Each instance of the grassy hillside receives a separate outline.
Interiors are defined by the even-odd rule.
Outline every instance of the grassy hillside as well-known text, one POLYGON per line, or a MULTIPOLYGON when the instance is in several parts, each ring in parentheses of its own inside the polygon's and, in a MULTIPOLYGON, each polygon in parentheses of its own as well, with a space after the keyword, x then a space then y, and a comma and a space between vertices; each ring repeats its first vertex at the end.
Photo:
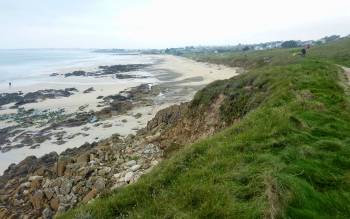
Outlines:
POLYGON ((240 51, 234 52, 216 53, 218 54, 210 53, 193 53, 185 54, 184 56, 198 61, 205 62, 209 62, 213 63, 226 65, 234 67, 242 67, 246 69, 252 69, 264 66, 271 66, 279 64, 287 64, 294 63, 302 59, 300 56, 296 55, 301 49, 269 49, 271 50, 255 51, 250 51, 242 52, 240 51))
MULTIPOLYGON (((194 59, 198 61, 208 62, 227 65, 235 67, 239 66, 248 69, 252 69, 264 66, 270 66, 290 64, 300 62, 303 58, 297 53, 300 53, 300 48, 294 48, 292 49, 275 49, 259 51, 248 51, 244 52, 240 51, 234 52, 216 53, 218 54, 210 53, 190 53, 183 55, 187 57, 194 59)), ((307 57, 311 58, 322 59, 327 61, 331 61, 335 63, 350 67, 350 37, 339 40, 318 46, 315 46, 310 49, 307 54, 307 57)))
MULTIPOLYGON (((328 57, 321 52, 337 46, 329 45, 324 47, 314 48, 310 57, 304 59, 291 55, 293 50, 273 50, 262 53, 250 54, 248 65, 253 70, 231 79, 213 83, 198 93, 192 103, 192 108, 206 106, 221 93, 228 97, 220 107, 220 113, 224 121, 235 119, 235 124, 212 137, 181 149, 170 158, 164 161, 149 174, 142 177, 137 183, 128 186, 69 212, 59 218, 350 218, 350 106, 349 97, 344 93, 343 72, 333 62, 347 65, 349 60, 340 58, 336 55, 328 57), (262 64, 253 57, 266 57, 268 53, 271 58, 269 63, 262 64), (285 55, 288 59, 281 58, 285 55)), ((227 54, 221 58, 216 54, 205 55, 218 63, 229 64, 237 54, 227 54)))

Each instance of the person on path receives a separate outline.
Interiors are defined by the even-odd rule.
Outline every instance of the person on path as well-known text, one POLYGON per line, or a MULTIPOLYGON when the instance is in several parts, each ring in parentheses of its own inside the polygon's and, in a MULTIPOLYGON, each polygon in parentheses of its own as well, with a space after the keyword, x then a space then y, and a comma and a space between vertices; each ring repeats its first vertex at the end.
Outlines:
POLYGON ((301 51, 301 56, 304 57, 305 57, 306 53, 306 49, 304 48, 302 48, 301 51))

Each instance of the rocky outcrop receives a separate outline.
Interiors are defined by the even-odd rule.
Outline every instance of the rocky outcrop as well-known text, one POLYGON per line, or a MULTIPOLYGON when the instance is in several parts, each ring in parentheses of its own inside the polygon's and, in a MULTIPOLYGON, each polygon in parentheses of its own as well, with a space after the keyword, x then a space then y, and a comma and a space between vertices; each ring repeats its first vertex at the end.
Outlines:
POLYGON ((99 66, 99 70, 100 68, 102 70, 101 74, 114 74, 124 72, 136 71, 149 66, 150 65, 144 64, 129 64, 125 65, 121 65, 103 66, 99 66))
POLYGON ((162 152, 158 146, 153 144, 147 144, 139 138, 129 137, 123 140, 116 136, 114 136, 109 139, 93 144, 85 144, 79 148, 69 149, 58 156, 55 152, 40 158, 32 156, 27 158, 18 164, 12 164, 1 178, 0 193, 0 218, 51 218, 57 213, 63 212, 73 207, 80 202, 87 203, 101 194, 106 191, 113 190, 122 186, 135 182, 138 178, 155 165, 162 159, 162 152))
POLYGON ((52 153, 47 154, 40 158, 36 158, 35 156, 30 156, 25 159, 16 165, 12 163, 0 178, 0 187, 3 187, 5 182, 8 180, 13 179, 19 177, 24 177, 36 171, 40 171, 41 175, 49 176, 48 175, 50 174, 46 171, 53 167, 55 163, 56 163, 58 158, 58 154, 56 152, 52 152, 52 153))
POLYGON ((99 111, 95 112, 96 117, 102 119, 108 118, 112 116, 123 114, 132 109, 136 106, 143 105, 147 105, 148 101, 153 101, 149 98, 156 96, 160 93, 159 87, 155 86, 152 86, 148 84, 142 84, 138 86, 124 91, 123 91, 116 95, 107 96, 103 98, 103 103, 107 106, 99 111))
POLYGON ((95 113, 98 118, 108 118, 112 116, 123 114, 132 109, 133 107, 133 103, 130 101, 120 101, 116 100, 116 101, 111 102, 109 107, 107 107, 95 113))
MULTIPOLYGON (((120 65, 104 66, 99 66, 99 70, 91 72, 86 72, 81 70, 63 74, 65 77, 80 76, 88 76, 99 77, 109 75, 115 75, 115 77, 119 79, 134 78, 139 77, 135 75, 120 74, 120 73, 127 72, 136 71, 149 66, 148 64, 128 64, 124 65, 120 65)), ((58 74, 52 74, 49 76, 58 76, 58 74)))
POLYGON ((74 72, 64 74, 65 77, 78 76, 86 76, 87 73, 84 71, 80 71, 82 70, 78 71, 72 71, 74 72))
POLYGON ((78 90, 74 88, 67 88, 65 89, 58 90, 52 89, 40 90, 33 92, 31 92, 24 94, 22 92, 14 93, 1 93, 0 96, 0 106, 5 105, 11 103, 15 103, 15 106, 18 106, 29 103, 34 103, 38 101, 39 100, 49 99, 53 99, 59 97, 66 97, 70 96, 74 94, 74 92, 77 92, 78 90))
POLYGON ((219 95, 212 103, 207 106, 194 106, 190 103, 186 103, 179 105, 175 105, 159 111, 153 119, 148 122, 146 129, 141 130, 140 133, 152 133, 152 135, 147 137, 150 142, 156 142, 161 145, 162 149, 165 149, 172 144, 181 145, 192 143, 197 140, 213 134, 217 131, 220 130, 228 125, 220 119, 220 107, 226 97, 223 95, 219 95))
POLYGON ((188 111, 188 103, 183 103, 185 104, 178 105, 174 105, 167 108, 159 111, 154 118, 147 123, 147 127, 146 128, 148 132, 156 131, 155 130, 156 128, 158 132, 160 129, 164 129, 169 128, 169 126, 176 124, 188 111))
POLYGON ((96 90, 92 87, 89 88, 83 91, 83 93, 90 93, 96 90))
MULTIPOLYGON (((72 113, 68 113, 63 109, 45 110, 43 111, 19 107, 15 113, 0 115, 0 120, 12 122, 16 125, 0 128, 0 151, 4 153, 15 148, 27 147, 33 149, 40 147, 43 142, 51 140, 55 144, 60 145, 64 144, 71 139, 79 135, 89 135, 86 133, 68 133, 63 130, 58 132, 58 130, 65 127, 76 127, 85 125, 89 123, 96 123, 100 120, 107 119, 113 116, 123 114, 135 107, 145 106, 153 104, 154 99, 160 92, 159 86, 152 86, 148 84, 142 84, 140 85, 123 91, 118 94, 102 97, 100 104, 101 109, 95 112, 85 110, 89 105, 84 105, 79 107, 78 111, 72 113), (36 130, 24 130, 28 127, 32 127, 36 130)), ((68 88, 62 91, 62 95, 67 96, 66 92, 71 93, 77 91, 73 88, 68 88)), ((88 88, 84 93, 92 92, 94 88, 88 88)), ((105 124, 103 128, 110 128, 112 124, 105 124)), ((50 97, 49 92, 44 92, 48 99, 50 97)), ((15 94, 21 96, 22 99, 23 94, 15 94)), ((23 102, 29 102, 28 98, 23 102)), ((23 96, 27 97, 27 94, 23 96)))
POLYGON ((15 102, 19 102, 23 100, 23 93, 19 92, 17 93, 1 93, 0 96, 0 106, 15 102))
MULTIPOLYGON (((63 137, 68 133, 64 131, 53 133, 51 131, 64 127, 73 127, 82 126, 88 123, 93 123, 98 121, 97 116, 92 112, 79 112, 71 114, 64 114, 64 110, 40 112, 32 110, 19 109, 17 113, 8 116, 8 119, 18 122, 18 125, 11 126, 0 129, 0 148, 1 152, 6 152, 14 148, 26 147, 34 148, 39 147, 41 143, 42 143, 53 138, 57 139, 56 143, 61 144, 65 142, 63 137), (41 129, 34 131, 26 131, 22 129, 31 126, 43 127, 41 129), (12 143, 14 142, 19 142, 16 144, 12 143)), ((84 133, 77 133, 74 135, 70 135, 64 138, 68 140, 80 134, 84 135, 84 133)))

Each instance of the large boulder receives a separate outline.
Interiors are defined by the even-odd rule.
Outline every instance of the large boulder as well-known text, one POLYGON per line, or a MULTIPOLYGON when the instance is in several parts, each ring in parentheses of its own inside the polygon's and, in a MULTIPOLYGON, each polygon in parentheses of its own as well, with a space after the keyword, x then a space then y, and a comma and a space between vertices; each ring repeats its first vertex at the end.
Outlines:
POLYGON ((134 165, 129 169, 134 172, 140 169, 141 165, 140 165, 136 164, 138 165, 134 165))
POLYGON ((53 215, 52 210, 49 208, 45 208, 42 213, 42 218, 45 219, 52 219, 53 215))
POLYGON ((50 200, 51 200, 51 199, 54 195, 55 194, 53 189, 51 188, 45 188, 44 191, 44 193, 47 199, 50 200))
POLYGON ((33 173, 40 168, 48 169, 52 168, 55 162, 57 161, 58 155, 55 151, 51 153, 47 154, 40 158, 36 158, 35 156, 29 156, 22 161, 16 165, 17 164, 11 164, 8 168, 0 178, 0 187, 4 186, 3 182, 9 180, 7 179, 11 179, 19 177, 24 177, 28 175, 33 173))
POLYGON ((32 190, 34 190, 38 189, 42 187, 41 185, 43 180, 43 177, 41 176, 32 176, 30 177, 29 178, 30 186, 32 190))
POLYGON ((126 161, 125 166, 131 167, 137 164, 138 163, 134 160, 131 160, 127 162, 126 161))
POLYGON ((133 180, 134 174, 133 172, 127 172, 124 177, 124 181, 127 183, 129 183, 133 180))
POLYGON ((63 176, 66 169, 66 166, 73 161, 72 160, 70 157, 66 156, 60 156, 57 162, 56 167, 56 172, 57 176, 63 176))
POLYGON ((0 207, 0 219, 17 219, 18 217, 10 211, 7 209, 3 207, 0 207))
POLYGON ((102 191, 106 186, 106 180, 104 178, 100 177, 98 177, 95 182, 94 184, 94 188, 98 191, 102 191))
POLYGON ((97 194, 97 190, 94 188, 87 194, 86 194, 82 200, 83 203, 87 203, 94 198, 97 194))
POLYGON ((71 180, 65 179, 63 181, 62 179, 62 183, 60 189, 60 193, 64 195, 65 195, 69 194, 72 188, 73 184, 71 180))
POLYGON ((60 202, 58 198, 59 197, 54 197, 54 198, 50 200, 50 207, 55 211, 57 211, 59 207, 60 202))
POLYGON ((42 190, 38 190, 36 191, 35 191, 33 195, 30 196, 30 201, 34 209, 42 209, 44 206, 44 192, 43 194, 42 190))
POLYGON ((90 93, 96 90, 92 87, 89 88, 83 91, 83 93, 90 93))
POLYGON ((86 76, 86 72, 81 70, 77 70, 79 71, 72 71, 74 72, 64 74, 65 77, 78 76, 86 76))
POLYGON ((108 107, 106 107, 99 111, 95 113, 98 118, 108 118, 114 115, 119 115, 125 113, 130 110, 131 110, 133 106, 132 102, 127 100, 123 101, 117 100, 113 100, 108 107))
POLYGON ((158 112, 153 119, 150 120, 147 124, 146 131, 151 131, 157 128, 158 129, 166 127, 174 124, 181 119, 181 118, 187 111, 188 103, 183 103, 185 104, 177 105, 173 105, 158 112))
POLYGON ((112 102, 111 101, 110 105, 112 112, 112 114, 119 114, 124 113, 129 110, 131 110, 133 105, 131 101, 120 101, 116 100, 112 102))
POLYGON ((76 162, 79 163, 87 163, 89 162, 90 154, 88 153, 85 153, 81 154, 81 155, 77 157, 76 162))

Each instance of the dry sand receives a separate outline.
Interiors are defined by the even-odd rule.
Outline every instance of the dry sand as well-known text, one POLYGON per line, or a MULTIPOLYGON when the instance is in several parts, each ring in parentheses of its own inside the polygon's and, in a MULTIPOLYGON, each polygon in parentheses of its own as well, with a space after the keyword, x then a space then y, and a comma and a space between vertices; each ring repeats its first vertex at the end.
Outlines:
POLYGON ((187 79, 198 77, 202 77, 202 81, 183 83, 183 85, 205 85, 212 82, 216 80, 220 80, 227 79, 236 75, 237 75, 238 68, 232 68, 221 65, 210 64, 210 63, 197 62, 193 60, 181 57, 166 55, 160 57, 164 61, 159 64, 154 66, 154 68, 161 68, 181 74, 175 81, 184 81, 187 79))

